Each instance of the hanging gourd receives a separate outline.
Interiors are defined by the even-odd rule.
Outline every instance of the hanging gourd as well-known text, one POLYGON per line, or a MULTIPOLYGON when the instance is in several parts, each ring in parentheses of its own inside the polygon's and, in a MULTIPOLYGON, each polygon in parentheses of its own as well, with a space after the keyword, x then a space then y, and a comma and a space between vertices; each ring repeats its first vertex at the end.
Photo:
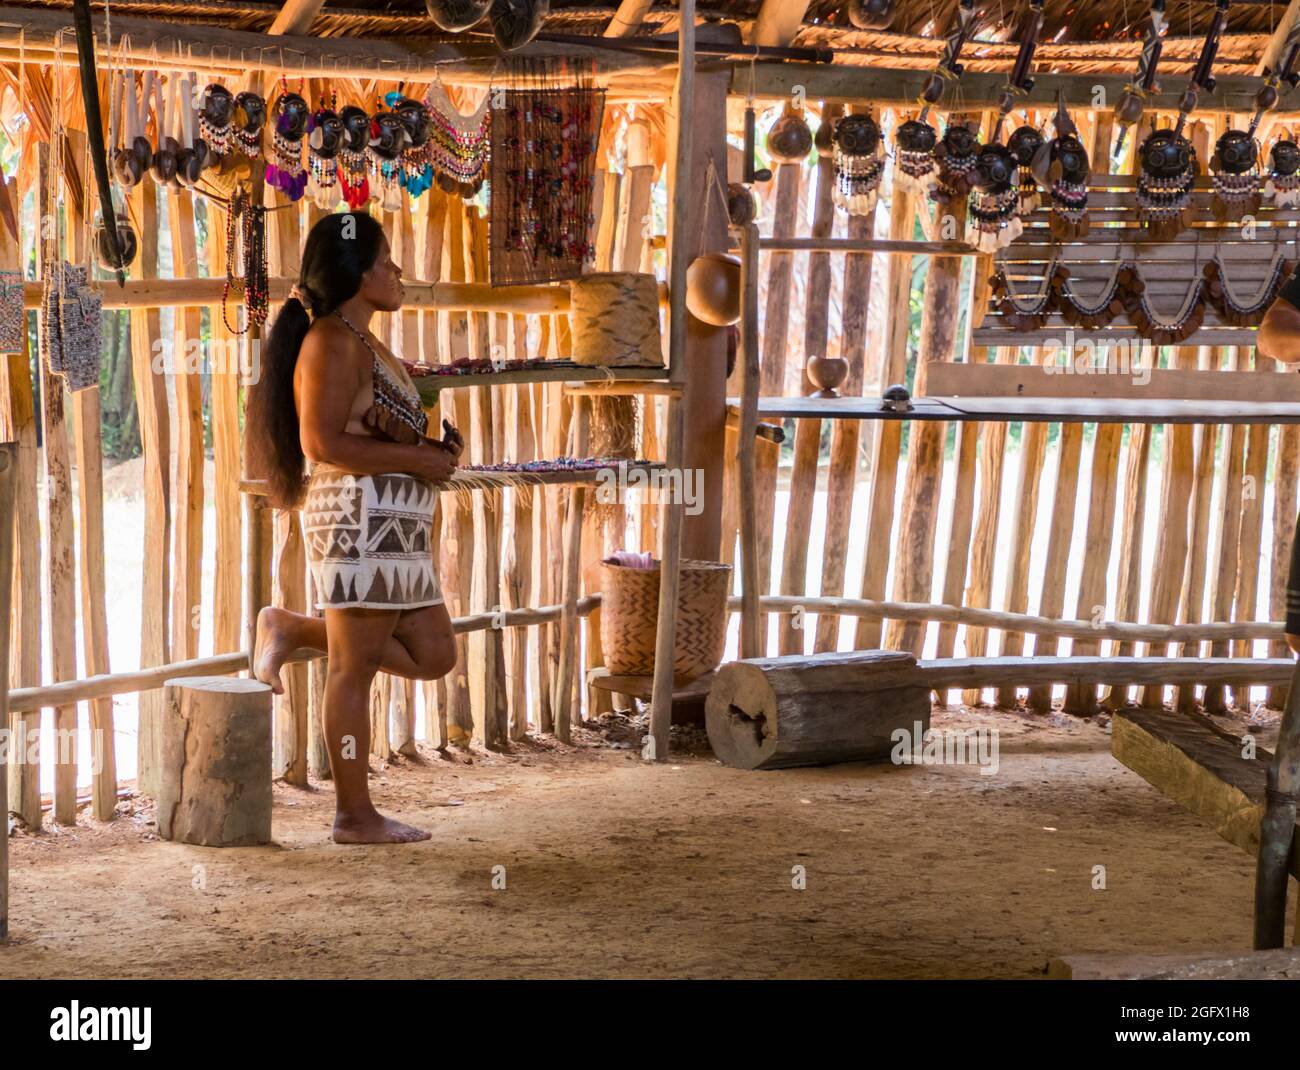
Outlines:
POLYGON ((549 12, 549 0, 493 0, 488 15, 496 42, 503 51, 512 51, 529 43, 539 31, 549 12))
POLYGON ((890 26, 896 13, 896 0, 849 0, 847 7, 847 15, 853 26, 862 30, 883 30, 890 26))
POLYGON ((727 193, 727 207, 729 219, 733 226, 743 226, 754 221, 757 215, 757 203, 753 191, 747 186, 740 182, 733 182, 728 184, 727 193))
POLYGON ((469 29, 479 22, 487 14, 493 0, 425 0, 426 9, 430 18, 440 29, 450 32, 458 32, 469 29))
POLYGON ((175 121, 176 135, 181 147, 177 155, 176 179, 179 185, 192 189, 201 178, 207 150, 203 140, 195 136, 196 120, 193 104, 196 75, 191 73, 182 78, 178 91, 178 104, 175 121))
POLYGON ((138 253, 138 243, 134 230, 124 214, 116 215, 115 224, 122 251, 121 265, 117 261, 110 236, 102 221, 102 217, 97 213, 94 230, 96 261, 103 270, 111 272, 118 270, 119 266, 123 268, 130 267, 138 253))
POLYGON ((696 257, 688 267, 686 305, 691 314, 705 323, 720 327, 729 326, 739 321, 741 313, 741 263, 739 258, 731 254, 719 252, 709 252, 696 257))
POLYGON ((172 75, 165 90, 160 79, 155 80, 157 145, 155 149, 152 171, 154 179, 160 185, 176 187, 177 160, 181 145, 171 133, 171 120, 178 106, 178 79, 172 75))
MULTIPOLYGON (((142 91, 137 89, 133 72, 127 71, 123 80, 123 124, 124 128, 123 145, 115 150, 113 156, 113 168, 116 179, 124 188, 131 188, 139 183, 152 164, 152 147, 143 132, 144 127, 143 108, 141 101, 142 91)), ((147 86, 150 77, 146 74, 144 81, 147 86)))
POLYGON ((794 108, 787 102, 782 113, 769 129, 766 142, 769 155, 779 163, 788 164, 802 162, 813 148, 813 135, 802 110, 794 108))

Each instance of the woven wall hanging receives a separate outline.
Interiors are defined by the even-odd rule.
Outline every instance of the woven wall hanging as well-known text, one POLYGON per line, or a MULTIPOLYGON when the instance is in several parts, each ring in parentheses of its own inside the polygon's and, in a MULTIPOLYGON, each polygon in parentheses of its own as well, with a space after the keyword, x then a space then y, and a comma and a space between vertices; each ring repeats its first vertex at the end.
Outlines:
POLYGON ((23 301, 23 279, 21 273, 15 270, 0 271, 0 352, 9 353, 21 352, 26 325, 26 319, 23 301))
POLYGON ((40 345, 43 358, 51 373, 63 376, 70 392, 100 385, 102 295, 86 283, 86 268, 60 261, 56 266, 47 264, 43 290, 40 345))
POLYGON ((510 66, 508 89, 492 91, 490 174, 490 281, 493 286, 564 280, 578 277, 595 257, 589 234, 593 222, 592 203, 596 152, 604 109, 604 89, 594 88, 592 67, 577 70, 566 61, 523 61, 510 66))

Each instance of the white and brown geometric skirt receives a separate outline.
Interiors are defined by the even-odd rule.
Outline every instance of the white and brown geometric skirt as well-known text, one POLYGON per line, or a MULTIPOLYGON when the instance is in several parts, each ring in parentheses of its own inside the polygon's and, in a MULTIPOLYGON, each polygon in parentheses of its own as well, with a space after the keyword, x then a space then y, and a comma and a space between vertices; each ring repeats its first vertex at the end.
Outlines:
POLYGON ((302 512, 307 551, 320 609, 348 607, 404 610, 442 603, 443 598, 432 557, 432 521, 437 492, 432 483, 406 474, 357 475, 317 466, 312 474, 302 512))

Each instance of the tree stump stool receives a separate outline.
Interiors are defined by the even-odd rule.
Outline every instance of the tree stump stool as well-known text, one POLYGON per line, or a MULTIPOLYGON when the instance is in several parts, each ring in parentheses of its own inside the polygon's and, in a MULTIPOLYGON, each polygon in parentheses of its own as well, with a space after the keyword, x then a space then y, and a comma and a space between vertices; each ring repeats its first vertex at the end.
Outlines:
POLYGON ((231 677, 193 677, 166 681, 162 728, 160 784, 157 801, 157 822, 161 838, 197 845, 230 847, 264 844, 271 840, 272 780, 272 693, 270 687, 256 680, 231 677))

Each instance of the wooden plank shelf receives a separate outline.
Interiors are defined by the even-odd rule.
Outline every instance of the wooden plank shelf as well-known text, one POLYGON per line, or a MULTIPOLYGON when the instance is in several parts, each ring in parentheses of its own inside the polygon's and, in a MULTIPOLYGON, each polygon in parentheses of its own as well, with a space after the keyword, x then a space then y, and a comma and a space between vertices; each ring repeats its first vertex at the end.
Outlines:
MULTIPOLYGON (((1115 324, 1107 328, 1094 330, 1067 327, 1055 315, 1051 319, 1062 325, 1024 331, 997 326, 1000 317, 990 312, 983 321, 985 325, 972 331, 971 344, 978 347, 1038 347, 1053 343, 1064 346, 1069 340, 1065 332, 1072 330, 1075 343, 1081 345, 1090 340, 1095 346, 1125 344, 1148 344, 1130 324, 1115 324)), ((1212 309, 1206 309, 1205 322, 1212 325, 1203 327, 1178 344, 1189 347, 1202 346, 1255 347, 1256 327, 1244 328, 1216 325, 1217 318, 1212 309)))
POLYGON ((440 392, 447 389, 486 386, 504 386, 543 382, 563 382, 594 383, 636 380, 654 382, 668 380, 668 370, 662 366, 624 366, 616 367, 567 365, 561 367, 524 369, 457 375, 435 374, 412 377, 424 403, 431 406, 440 392))
MULTIPOLYGON (((1300 424, 1300 402, 1258 402, 1138 398, 962 397, 912 398, 913 409, 907 413, 881 410, 879 397, 800 398, 760 397, 757 412, 764 418, 944 421, 1031 422, 1119 424, 1300 424)), ((739 398, 728 398, 729 410, 739 413, 739 398)))
POLYGON ((438 489, 443 492, 466 490, 491 490, 523 486, 596 484, 601 472, 617 472, 621 465, 629 475, 634 472, 649 475, 666 470, 667 465, 662 462, 612 462, 601 467, 578 470, 537 472, 488 472, 459 470, 438 489))

